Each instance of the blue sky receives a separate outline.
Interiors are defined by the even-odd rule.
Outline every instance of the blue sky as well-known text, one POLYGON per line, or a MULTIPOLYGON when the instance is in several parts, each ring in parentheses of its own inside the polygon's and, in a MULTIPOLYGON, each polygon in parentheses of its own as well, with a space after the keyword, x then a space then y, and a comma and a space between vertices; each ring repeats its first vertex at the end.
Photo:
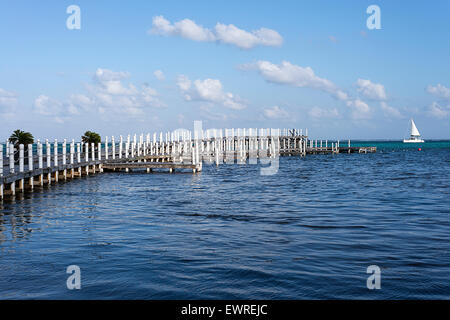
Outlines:
POLYGON ((0 140, 5 140, 13 130, 19 128, 32 132, 36 138, 78 138, 85 130, 95 130, 103 136, 191 128, 194 120, 203 120, 203 126, 209 128, 267 127, 278 128, 308 128, 311 136, 317 138, 401 139, 406 135, 409 118, 413 117, 425 139, 450 138, 450 26, 449 22, 450 1, 417 2, 405 1, 132 1, 40 1, 0 1, 0 35, 3 45, 0 51, 0 140), (381 12, 381 29, 369 30, 366 25, 368 5, 379 5, 381 12), (78 5, 81 11, 81 29, 69 30, 66 26, 68 5, 78 5))

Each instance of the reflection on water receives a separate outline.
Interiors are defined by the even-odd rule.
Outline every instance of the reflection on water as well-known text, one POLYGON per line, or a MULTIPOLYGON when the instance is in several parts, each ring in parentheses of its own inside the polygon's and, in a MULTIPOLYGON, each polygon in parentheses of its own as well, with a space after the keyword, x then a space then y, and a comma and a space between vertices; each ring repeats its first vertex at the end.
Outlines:
POLYGON ((405 148, 402 144, 382 142, 377 154, 294 157, 282 158, 278 175, 261 176, 257 165, 205 165, 202 174, 138 174, 109 173, 58 184, 0 205, 0 298, 61 298, 66 299, 117 298, 166 299, 180 298, 283 299, 320 298, 449 298, 450 286, 450 206, 449 187, 450 143, 444 142, 429 144, 420 152, 411 147, 405 148), (72 264, 79 265, 82 271, 82 290, 72 292, 66 288, 66 267, 72 264), (366 267, 373 264, 380 266, 382 274, 381 290, 369 291, 366 287, 366 267))

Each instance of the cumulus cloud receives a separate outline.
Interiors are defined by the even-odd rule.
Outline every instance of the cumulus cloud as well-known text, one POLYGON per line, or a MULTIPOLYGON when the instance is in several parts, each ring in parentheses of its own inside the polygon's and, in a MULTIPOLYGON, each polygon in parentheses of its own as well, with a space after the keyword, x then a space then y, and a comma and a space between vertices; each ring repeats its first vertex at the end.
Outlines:
POLYGON ((110 70, 98 68, 94 78, 95 82, 93 86, 88 86, 89 98, 94 101, 95 105, 106 110, 108 109, 117 113, 125 113, 131 115, 138 115, 143 113, 143 108, 148 107, 162 107, 165 105, 157 98, 158 94, 156 90, 145 84, 138 88, 134 85, 130 83, 127 85, 122 82, 130 76, 128 72, 115 72, 110 70))
POLYGON ((137 89, 131 83, 127 87, 122 84, 122 81, 130 76, 128 72, 116 72, 106 69, 98 68, 95 73, 94 78, 100 90, 104 93, 110 95, 134 95, 137 93, 137 89))
POLYGON ((245 49, 249 49, 254 47, 258 45, 269 46, 281 46, 283 40, 280 34, 273 30, 265 28, 260 29, 255 31, 249 32, 238 28, 232 24, 227 25, 219 23, 216 23, 215 29, 216 39, 224 43, 235 45, 241 48, 245 49))
POLYGON ((186 101, 204 101, 216 104, 218 104, 231 109, 238 110, 244 109, 246 106, 240 98, 229 92, 224 92, 221 81, 217 79, 206 79, 202 80, 198 79, 192 82, 186 75, 179 75, 177 79, 177 85, 182 93, 186 101))
POLYGON ((197 24, 192 20, 188 19, 184 19, 173 24, 162 16, 157 16, 153 18, 153 26, 149 33, 157 34, 166 36, 173 35, 181 36, 181 37, 195 41, 215 41, 215 37, 211 30, 207 29, 202 26, 197 24))
POLYGON ((426 90, 427 90, 427 92, 437 97, 445 99, 450 99, 450 88, 448 88, 440 84, 435 85, 437 86, 433 86, 429 85, 426 90))
POLYGON ((230 118, 229 117, 227 114, 215 112, 211 110, 212 109, 208 106, 202 105, 204 106, 200 106, 200 110, 202 111, 202 116, 209 120, 220 121, 226 121, 230 118))
POLYGON ((263 111, 265 117, 269 119, 281 119, 288 118, 289 116, 288 112, 278 106, 274 106, 270 108, 265 108, 263 111))
POLYGON ((363 95, 365 97, 369 99, 376 100, 386 100, 387 96, 383 85, 378 83, 374 83, 369 80, 363 79, 358 79, 357 82, 357 91, 363 95))
POLYGON ((106 69, 98 68, 95 73, 94 75, 94 79, 100 82, 115 81, 119 81, 130 77, 130 73, 128 72, 115 72, 108 69, 106 69))
POLYGON ((382 101, 381 100, 380 104, 385 116, 391 118, 399 118, 397 119, 403 118, 403 116, 398 109, 395 108, 388 105, 386 102, 382 101))
POLYGON ((338 99, 344 101, 348 99, 348 95, 337 87, 334 83, 327 79, 317 76, 310 67, 303 67, 289 63, 291 62, 284 61, 279 65, 266 61, 257 61, 256 63, 248 64, 242 66, 243 69, 252 70, 257 70, 264 79, 269 82, 289 85, 297 87, 304 87, 316 89, 326 92, 338 99))
POLYGON ((350 100, 346 102, 347 106, 351 108, 352 110, 352 118, 356 120, 361 119, 369 119, 371 116, 371 110, 368 104, 363 101, 359 99, 354 99, 356 100, 350 100))
POLYGON ((152 28, 148 33, 169 36, 179 36, 190 40, 202 42, 219 42, 234 45, 243 49, 250 49, 258 45, 265 46, 280 46, 283 42, 283 38, 277 31, 266 28, 262 28, 250 32, 239 28, 232 24, 227 25, 221 23, 217 23, 213 30, 204 27, 189 19, 184 19, 177 22, 173 23, 161 16, 153 17, 152 28))
POLYGON ((367 103, 358 98, 351 98, 346 92, 341 89, 331 81, 325 78, 320 77, 315 74, 312 68, 299 66, 284 60, 281 64, 274 64, 268 61, 257 61, 256 63, 246 64, 241 66, 241 69, 246 70, 256 70, 265 80, 269 82, 293 86, 303 88, 310 88, 319 90, 329 94, 333 97, 345 103, 352 111, 352 119, 366 119, 370 118, 372 114, 371 109, 367 103))
POLYGON ((434 102, 429 106, 428 113, 430 116, 440 119, 446 118, 449 114, 450 110, 450 106, 447 106, 447 108, 445 108, 439 105, 438 103, 434 102))
POLYGON ((308 111, 309 116, 315 119, 332 118, 337 118, 339 117, 339 113, 337 109, 338 108, 327 109, 321 108, 316 106, 311 109, 308 111))
POLYGON ((39 114, 49 116, 53 116, 62 112, 62 108, 63 106, 61 102, 57 100, 51 98, 45 95, 40 95, 35 99, 34 104, 34 111, 39 114))
POLYGON ((63 122, 68 119, 67 115, 78 115, 87 112, 97 112, 101 114, 109 113, 114 114, 119 114, 127 116, 138 116, 143 114, 146 107, 164 107, 165 105, 159 100, 157 91, 145 84, 139 88, 132 84, 124 84, 123 81, 131 76, 128 72, 116 72, 111 70, 98 68, 95 72, 93 78, 93 83, 86 86, 87 92, 83 93, 71 94, 68 98, 61 101, 52 98, 46 95, 42 94, 35 99, 33 107, 35 113, 46 116, 51 116, 58 122, 63 122))
POLYGON ((37 114, 49 117, 55 122, 59 124, 63 124, 65 122, 69 119, 69 115, 74 115, 79 114, 78 109, 69 103, 64 103, 56 99, 54 99, 46 95, 40 94, 34 101, 33 107, 33 111, 37 114))
POLYGON ((18 104, 18 96, 16 93, 0 88, 0 109, 3 113, 7 113, 11 112, 15 109, 18 104))
POLYGON ((156 78, 161 81, 165 80, 165 76, 163 72, 160 70, 155 70, 157 71, 153 71, 155 72, 153 73, 156 78))

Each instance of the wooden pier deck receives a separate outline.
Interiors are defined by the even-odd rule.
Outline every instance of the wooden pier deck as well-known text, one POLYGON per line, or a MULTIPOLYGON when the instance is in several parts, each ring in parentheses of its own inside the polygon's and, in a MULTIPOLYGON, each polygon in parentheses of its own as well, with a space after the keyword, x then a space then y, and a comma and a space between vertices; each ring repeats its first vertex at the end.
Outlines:
POLYGON ((256 163, 257 159, 272 158, 283 156, 305 156, 311 154, 368 153, 376 152, 376 147, 353 147, 348 140, 347 146, 341 146, 339 141, 309 140, 307 134, 302 134, 302 130, 259 129, 227 129, 223 130, 212 129, 193 132, 185 130, 166 133, 163 139, 163 133, 150 135, 128 136, 126 140, 122 137, 116 143, 115 138, 105 137, 104 143, 91 144, 72 141, 68 144, 65 139, 61 144, 56 139, 53 144, 46 140, 43 144, 38 140, 36 144, 16 147, 10 143, 0 144, 0 199, 15 196, 17 192, 25 192, 60 181, 110 171, 144 171, 148 172, 161 171, 185 171, 197 173, 202 171, 203 162, 209 162, 218 165, 224 163, 256 163))

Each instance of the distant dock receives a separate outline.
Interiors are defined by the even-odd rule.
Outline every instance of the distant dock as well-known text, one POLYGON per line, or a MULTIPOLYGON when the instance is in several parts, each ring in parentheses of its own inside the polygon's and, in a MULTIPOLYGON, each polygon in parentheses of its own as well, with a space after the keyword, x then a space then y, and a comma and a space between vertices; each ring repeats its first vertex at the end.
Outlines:
POLYGON ((202 171, 203 161, 219 165, 225 163, 255 163, 259 159, 271 159, 283 156, 298 156, 303 157, 310 154, 369 153, 376 152, 376 147, 352 147, 350 141, 343 147, 339 141, 317 140, 308 140, 307 131, 303 134, 302 130, 260 129, 211 129, 192 132, 187 130, 156 134, 128 136, 126 141, 121 135, 117 142, 114 137, 106 137, 103 143, 77 143, 73 140, 69 143, 65 140, 61 143, 56 140, 51 144, 47 139, 43 144, 38 140, 37 144, 16 147, 12 144, 0 145, 0 199, 16 196, 17 193, 31 192, 38 187, 107 171, 120 171, 125 172, 141 170, 150 173, 156 171, 185 171, 197 173, 202 171))

